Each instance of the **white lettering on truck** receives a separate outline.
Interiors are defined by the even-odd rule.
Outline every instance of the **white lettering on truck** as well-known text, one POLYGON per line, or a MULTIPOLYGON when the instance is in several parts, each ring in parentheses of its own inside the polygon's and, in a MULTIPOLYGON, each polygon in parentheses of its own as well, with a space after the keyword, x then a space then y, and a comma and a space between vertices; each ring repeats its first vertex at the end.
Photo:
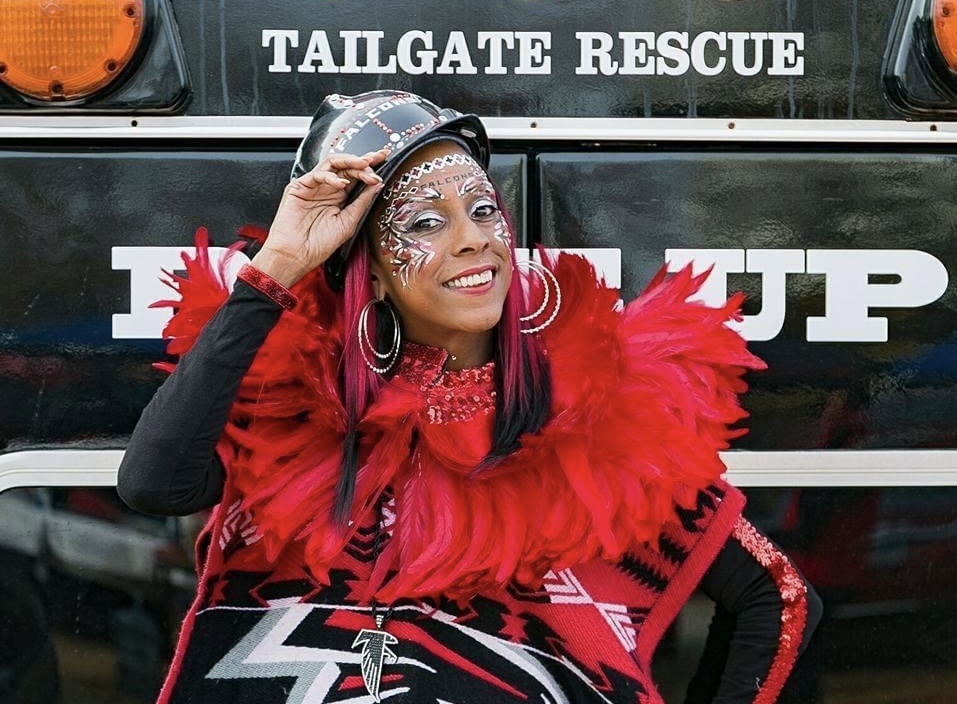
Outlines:
POLYGON ((693 36, 687 32, 675 31, 655 32, 617 32, 617 38, 606 32, 576 31, 580 54, 576 75, 660 75, 681 76, 691 71, 704 76, 715 76, 725 71, 730 63, 731 71, 740 76, 752 76, 763 72, 770 76, 804 75, 804 34, 797 32, 723 32, 705 31, 693 36))
MULTIPOLYGON (((809 317, 806 322, 807 341, 848 342, 888 342, 888 318, 869 315, 872 308, 918 308, 933 303, 946 291, 949 280, 945 265, 933 255, 917 250, 696 249, 669 249, 664 254, 671 272, 691 263, 695 272, 713 269, 697 296, 709 305, 721 305, 728 297, 728 274, 761 274, 761 310, 757 315, 744 315, 742 321, 731 325, 750 341, 766 341, 777 337, 783 328, 786 312, 786 280, 788 275, 815 274, 825 276, 825 315, 809 317), (872 282, 871 276, 890 276, 894 282, 872 282)), ((195 254, 190 247, 113 247, 112 269, 130 271, 130 312, 113 314, 113 338, 160 338, 171 311, 167 308, 150 308, 150 303, 175 296, 158 275, 161 270, 172 271, 182 268, 182 253, 195 254)), ((620 288, 620 249, 582 249, 572 250, 588 257, 610 286, 620 288)), ((231 288, 239 268, 249 259, 238 251, 227 267, 225 284, 231 288)), ((227 252, 226 248, 210 247, 210 258, 215 266, 227 252)), ((520 250, 519 257, 528 257, 520 250)))
MULTIPOLYGON (((549 76, 552 72, 552 33, 548 31, 479 31, 471 35, 456 29, 443 36, 431 30, 412 29, 390 37, 382 30, 346 29, 333 33, 325 30, 271 29, 261 29, 260 45, 271 52, 270 73, 396 74, 423 75, 447 74, 474 75, 480 71, 487 75, 520 74, 549 76), (394 46, 393 54, 384 48, 394 46)), ((795 76, 804 74, 804 34, 799 32, 728 32, 706 31, 696 34, 675 30, 662 32, 620 31, 615 35, 600 31, 576 31, 579 53, 576 75, 656 75, 681 76, 691 72, 710 77, 729 71, 743 77, 756 75, 795 76)))
MULTIPOLYGON (((163 281, 160 275, 162 271, 172 272, 183 269, 183 252, 195 257, 195 249, 178 246, 168 247, 112 247, 112 269, 117 270, 130 270, 130 312, 112 314, 112 337, 118 339, 126 338, 153 339, 162 337, 162 331, 171 315, 170 308, 150 308, 151 304, 159 300, 176 298, 176 294, 163 281)), ((250 260, 241 252, 235 252, 228 264, 225 273, 227 286, 231 287, 241 266, 250 260)), ((216 267, 229 250, 222 247, 209 247, 210 262, 216 267)))
POLYGON ((846 342, 888 342, 888 321, 886 317, 869 316, 870 308, 917 308, 932 303, 942 296, 948 285, 948 273, 942 262, 930 254, 917 250, 876 250, 670 249, 665 251, 669 270, 676 271, 692 261, 694 272, 714 268, 699 294, 703 301, 717 306, 727 298, 727 275, 735 273, 762 274, 761 300, 762 308, 758 315, 744 316, 742 321, 732 325, 748 340, 763 341, 775 338, 783 327, 786 306, 785 283, 787 274, 823 274, 825 278, 825 315, 809 317, 806 322, 806 340, 811 341, 846 342), (871 283, 871 276, 890 276, 896 280, 892 283, 871 283))
MULTIPOLYGON (((112 247, 112 269, 130 271, 130 312, 112 314, 112 338, 160 339, 172 312, 168 307, 154 308, 150 305, 159 300, 177 298, 177 294, 165 284, 161 272, 174 272, 183 268, 183 253, 195 257, 195 248, 175 246, 171 247, 112 247)), ((569 248, 561 251, 580 254, 588 258, 607 285, 613 288, 620 288, 620 250, 616 248, 569 248)), ((232 288, 239 270, 249 259, 244 253, 236 251, 226 266, 224 283, 228 289, 232 288)), ((222 247, 209 247, 209 255, 212 267, 218 267, 229 250, 222 247)), ((520 260, 528 259, 529 249, 516 249, 516 257, 520 260)))
MULTIPOLYGON (((394 54, 384 55, 381 44, 386 37, 382 30, 340 30, 336 37, 341 48, 341 61, 337 61, 330 38, 325 30, 312 30, 295 69, 298 73, 394 74, 398 71, 412 75, 452 74, 473 75, 479 72, 472 54, 487 51, 487 59, 483 67, 484 74, 504 74, 509 72, 504 62, 504 51, 515 52, 513 70, 515 74, 551 74, 551 57, 546 53, 551 47, 551 33, 538 31, 481 31, 476 33, 472 43, 463 31, 453 31, 437 45, 433 30, 408 30, 397 37, 394 54)), ((272 50, 272 60, 267 69, 272 73, 289 73, 293 71, 290 54, 300 46, 300 30, 263 29, 261 33, 261 47, 272 50)))

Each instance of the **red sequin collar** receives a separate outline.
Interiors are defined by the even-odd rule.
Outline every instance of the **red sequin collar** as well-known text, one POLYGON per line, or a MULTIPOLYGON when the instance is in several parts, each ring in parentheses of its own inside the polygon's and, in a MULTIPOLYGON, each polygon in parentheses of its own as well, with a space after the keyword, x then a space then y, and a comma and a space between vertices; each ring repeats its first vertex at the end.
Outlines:
POLYGON ((430 423, 443 423, 469 420, 477 414, 487 414, 493 412, 495 407, 494 375, 494 363, 490 362, 479 367, 448 371, 445 366, 450 356, 446 349, 406 342, 403 347, 403 355, 396 372, 396 376, 420 388, 426 396, 428 418, 430 423))

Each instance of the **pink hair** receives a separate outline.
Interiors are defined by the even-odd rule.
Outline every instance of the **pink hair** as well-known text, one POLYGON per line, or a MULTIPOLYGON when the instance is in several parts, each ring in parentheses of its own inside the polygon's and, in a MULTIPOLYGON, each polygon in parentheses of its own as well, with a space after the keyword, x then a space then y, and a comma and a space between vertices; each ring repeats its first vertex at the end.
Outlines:
MULTIPOLYGON (((363 358, 357 333, 361 311, 375 297, 371 281, 371 259, 368 247, 359 242, 353 249, 346 268, 343 296, 344 337, 340 371, 343 393, 343 403, 346 414, 346 434, 344 440, 342 463, 335 506, 335 520, 344 530, 349 521, 358 470, 358 423, 385 383, 383 377, 369 369, 363 358)), ((368 316, 369 338, 376 342, 381 325, 374 307, 368 316)))
POLYGON ((497 361, 501 368, 502 388, 502 408, 518 408, 529 409, 533 406, 536 389, 541 389, 548 371, 538 336, 521 334, 521 317, 528 312, 522 276, 518 268, 515 253, 515 229, 501 199, 497 194, 498 207, 512 236, 512 245, 510 251, 513 273, 498 329, 497 361), (522 360, 527 360, 527 368, 530 378, 526 378, 525 364, 522 360))
MULTIPOLYGON (((548 417, 551 394, 546 358, 537 336, 522 334, 520 319, 527 309, 522 277, 517 267, 514 246, 514 228, 499 197, 499 209, 513 238, 510 255, 513 271, 496 334, 496 415, 490 451, 475 473, 488 469, 519 447, 519 438, 525 433, 538 431, 548 417)), ((363 357, 358 336, 360 311, 375 297, 371 281, 371 252, 367 242, 353 247, 346 268, 343 296, 344 335, 341 371, 344 407, 347 415, 342 466, 335 509, 337 522, 344 527, 349 519, 358 467, 358 424, 385 384, 383 376, 370 370, 363 357)), ((374 307, 368 317, 369 337, 378 343, 383 337, 391 339, 391 329, 383 331, 382 327, 392 321, 379 321, 374 307)))
MULTIPOLYGON (((344 403, 349 418, 357 423, 362 417, 369 404, 374 400, 384 383, 382 377, 368 368, 361 353, 357 332, 361 310, 375 297, 371 280, 371 257, 367 246, 354 246, 346 271, 343 297, 345 338, 343 343, 342 368, 344 403)), ((369 337, 376 342, 380 325, 374 308, 368 317, 369 337)))

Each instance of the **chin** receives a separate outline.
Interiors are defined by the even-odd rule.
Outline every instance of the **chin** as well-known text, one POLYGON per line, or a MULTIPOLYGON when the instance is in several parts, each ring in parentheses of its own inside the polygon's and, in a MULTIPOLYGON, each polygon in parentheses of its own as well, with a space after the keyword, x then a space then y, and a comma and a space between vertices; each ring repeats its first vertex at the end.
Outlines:
POLYGON ((477 322, 470 324, 465 324, 460 327, 463 332, 474 333, 485 333, 494 330, 497 326, 500 320, 501 319, 495 319, 487 321, 477 322))
POLYGON ((463 332, 474 333, 485 333, 495 329, 501 320, 501 313, 499 310, 498 314, 491 314, 483 316, 472 315, 464 316, 458 322, 457 328, 463 332))

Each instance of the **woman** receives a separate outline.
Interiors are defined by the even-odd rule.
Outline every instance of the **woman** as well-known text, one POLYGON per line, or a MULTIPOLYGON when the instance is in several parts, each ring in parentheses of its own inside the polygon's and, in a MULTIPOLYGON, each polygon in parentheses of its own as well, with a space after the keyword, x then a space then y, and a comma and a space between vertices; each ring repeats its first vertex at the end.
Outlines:
POLYGON ((199 546, 203 568, 196 602, 187 617, 161 702, 608 702, 661 702, 650 676, 650 658, 663 632, 698 585, 718 602, 706 664, 691 683, 689 701, 773 702, 819 615, 817 599, 784 556, 740 516, 744 498, 722 480, 718 453, 736 433, 743 372, 763 366, 724 323, 737 312, 738 298, 718 310, 685 301, 702 282, 686 271, 656 283, 624 309, 585 261, 565 255, 519 276, 511 228, 487 174, 488 144, 481 122, 407 93, 377 91, 356 96, 326 98, 313 120, 268 235, 229 293, 200 246, 175 285, 181 296, 168 329, 171 354, 187 353, 144 412, 120 468, 119 492, 134 508, 180 514, 217 506, 199 546))

